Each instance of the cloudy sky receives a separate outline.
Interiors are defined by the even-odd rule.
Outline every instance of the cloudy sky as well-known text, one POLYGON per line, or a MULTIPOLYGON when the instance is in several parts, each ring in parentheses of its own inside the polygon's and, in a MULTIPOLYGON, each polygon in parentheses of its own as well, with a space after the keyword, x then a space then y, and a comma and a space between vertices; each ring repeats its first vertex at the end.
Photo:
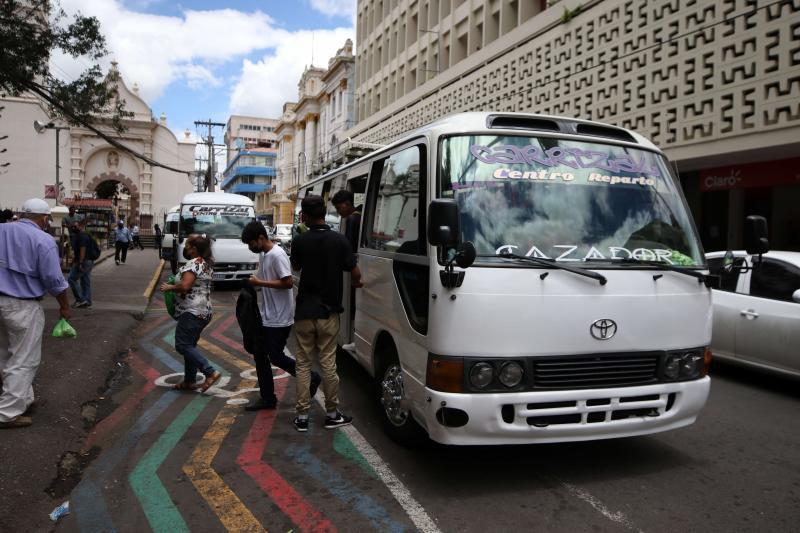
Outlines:
MULTIPOLYGON (((157 118, 163 112, 167 114, 169 127, 176 133, 188 128, 195 133, 194 120, 210 119, 224 123, 232 113, 278 118, 284 101, 297 101, 297 81, 307 65, 326 66, 329 58, 350 38, 355 42, 354 22, 357 0, 229 0, 222 2, 201 0, 59 0, 67 14, 78 12, 99 18, 110 52, 105 64, 115 59, 128 87, 138 82, 141 94, 157 118)), ((54 55, 51 64, 54 74, 67 78, 73 77, 87 62, 54 55)), ((221 130, 216 133, 221 141, 221 130)))

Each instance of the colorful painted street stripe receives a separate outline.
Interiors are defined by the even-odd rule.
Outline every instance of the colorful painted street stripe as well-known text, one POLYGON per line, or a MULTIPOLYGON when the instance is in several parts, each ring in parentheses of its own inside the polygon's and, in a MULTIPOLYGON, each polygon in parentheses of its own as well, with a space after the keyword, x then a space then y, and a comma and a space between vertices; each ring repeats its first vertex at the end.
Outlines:
POLYGON ((150 447, 131 473, 129 477, 129 482, 154 532, 188 532, 189 528, 170 497, 168 492, 158 477, 158 470, 172 450, 191 426, 210 401, 211 397, 198 394, 181 412, 161 435, 154 445, 150 447))
POLYGON ((311 452, 309 443, 306 439, 301 444, 287 447, 284 452, 301 467, 309 477, 314 478, 319 487, 325 489, 347 506, 351 506, 354 510, 365 517, 372 525, 376 531, 386 531, 399 532, 407 530, 404 525, 394 520, 388 512, 372 497, 362 492, 333 469, 318 458, 311 452))
MULTIPOLYGON (((244 442, 236 461, 240 466, 258 485, 263 491, 290 520, 303 532, 335 532, 336 529, 328 518, 311 506, 284 478, 262 459, 265 450, 276 418, 277 410, 267 410, 259 412, 244 442)), ((281 380, 276 383, 275 391, 279 401, 283 398, 287 385, 286 380, 281 380)))
MULTIPOLYGON (((195 487, 217 516, 225 528, 230 532, 251 532, 264 530, 259 521, 241 501, 213 468, 212 463, 217 454, 224 439, 230 431, 239 411, 238 406, 224 405, 197 446, 183 469, 195 487)), ((237 387, 243 388, 254 385, 252 381, 243 381, 237 387)))
POLYGON ((92 430, 88 436, 82 448, 82 452, 86 453, 100 438, 106 434, 122 420, 128 416, 155 387, 155 381, 159 376, 158 372, 141 360, 135 352, 132 352, 127 359, 128 364, 146 380, 142 387, 135 393, 125 400, 123 404, 116 409, 108 416, 99 422, 92 430))

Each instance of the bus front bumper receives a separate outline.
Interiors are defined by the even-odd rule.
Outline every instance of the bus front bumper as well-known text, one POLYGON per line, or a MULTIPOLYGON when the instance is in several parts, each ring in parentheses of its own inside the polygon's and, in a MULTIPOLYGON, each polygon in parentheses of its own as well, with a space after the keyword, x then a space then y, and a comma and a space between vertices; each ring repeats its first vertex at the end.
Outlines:
POLYGON ((544 443, 605 439, 642 435, 671 430, 692 424, 707 400, 710 388, 710 377, 704 377, 699 380, 617 388, 473 394, 444 393, 426 388, 425 424, 431 439, 442 444, 467 445, 544 443))

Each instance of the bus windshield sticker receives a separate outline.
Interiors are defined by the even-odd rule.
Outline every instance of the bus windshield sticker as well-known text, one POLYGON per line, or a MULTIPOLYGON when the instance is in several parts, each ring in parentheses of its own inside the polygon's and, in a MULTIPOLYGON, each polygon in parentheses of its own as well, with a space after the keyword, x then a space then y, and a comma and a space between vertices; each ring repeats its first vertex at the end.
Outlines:
POLYGON ((564 166, 575 169, 597 169, 617 173, 629 173, 660 177, 661 173, 657 165, 648 162, 648 154, 642 152, 637 160, 635 154, 625 154, 614 156, 605 152, 571 147, 554 147, 544 150, 536 146, 531 145, 522 147, 508 144, 495 146, 471 145, 469 149, 471 154, 480 161, 487 164, 525 164, 551 167, 564 166))
POLYGON ((208 215, 218 217, 222 216, 229 217, 250 217, 254 216, 252 207, 247 206, 229 205, 189 205, 184 207, 183 214, 196 217, 202 215, 208 215))
MULTIPOLYGON (((584 261, 592 259, 597 260, 633 259, 645 261, 663 261, 669 264, 682 263, 680 260, 676 261, 676 251, 667 249, 660 249, 638 248, 632 250, 617 246, 608 246, 606 255, 601 251, 604 247, 591 246, 586 253, 576 252, 580 246, 574 245, 558 244, 550 246, 555 250, 549 255, 543 253, 540 248, 534 245, 523 255, 527 257, 532 257, 544 259, 552 259, 558 261, 584 261)), ((505 244, 495 249, 495 254, 499 256, 505 253, 517 254, 520 250, 520 246, 505 244)))

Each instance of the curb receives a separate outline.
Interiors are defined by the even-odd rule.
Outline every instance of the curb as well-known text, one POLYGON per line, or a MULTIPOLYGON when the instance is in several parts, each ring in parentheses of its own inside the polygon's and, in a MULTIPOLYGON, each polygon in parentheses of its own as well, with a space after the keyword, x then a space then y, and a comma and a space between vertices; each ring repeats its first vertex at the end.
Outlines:
POLYGON ((165 260, 161 259, 152 277, 150 282, 142 295, 148 300, 148 304, 151 298, 162 272, 163 268, 165 264, 165 260))

